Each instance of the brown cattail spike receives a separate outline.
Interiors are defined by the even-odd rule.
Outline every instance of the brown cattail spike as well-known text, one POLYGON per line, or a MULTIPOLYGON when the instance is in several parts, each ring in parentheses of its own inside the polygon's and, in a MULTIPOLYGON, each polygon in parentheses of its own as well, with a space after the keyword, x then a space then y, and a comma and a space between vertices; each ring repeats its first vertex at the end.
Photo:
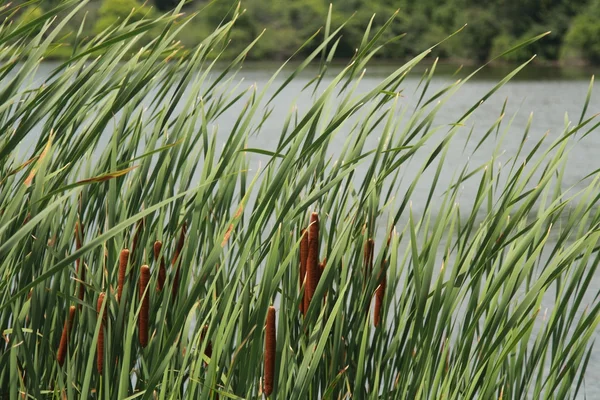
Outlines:
POLYGON ((128 249, 124 249, 120 251, 119 261, 118 284, 118 300, 121 301, 122 293, 123 289, 126 278, 126 272, 129 260, 130 253, 128 249))
MULTIPOLYGON (((97 344, 97 369, 99 374, 102 375, 103 371, 104 345, 104 325, 106 318, 107 313, 108 305, 105 305, 103 315, 101 316, 100 327, 97 344)), ((99 315, 102 309, 105 297, 105 293, 101 292, 99 295, 97 303, 97 311, 99 315)))
POLYGON ((317 286, 320 273, 319 265, 319 219, 318 214, 313 212, 311 215, 310 224, 308 231, 308 252, 307 263, 304 307, 305 313, 307 312, 311 301, 317 286))
POLYGON ((141 307, 138 322, 139 320, 139 338, 140 344, 144 349, 148 343, 148 330, 149 308, 150 303, 149 299, 149 295, 146 289, 148 285, 150 278, 150 269, 147 265, 143 265, 140 270, 139 287, 139 294, 141 303, 141 307))
POLYGON ((184 245, 187 228, 187 223, 184 221, 182 226, 179 240, 177 246, 175 254, 172 261, 172 265, 176 268, 175 276, 173 281, 172 292, 172 298, 174 301, 178 292, 180 276, 180 267, 178 263, 180 254, 182 250, 184 245))
POLYGON ((272 394, 273 389, 275 370, 276 339, 276 321, 275 308, 271 306, 268 310, 267 316, 265 336, 264 372, 264 379, 263 392, 267 397, 272 394))
MULTIPOLYGON (((300 287, 305 284, 306 273, 308 256, 308 232, 303 228, 300 244, 300 287)), ((304 295, 300 304, 299 308, 302 314, 305 315, 306 311, 304 307, 304 295)))
POLYGON ((64 363, 66 357, 69 340, 70 333, 72 328, 75 315, 76 307, 71 305, 69 311, 69 316, 67 321, 65 321, 61 337, 60 342, 59 348, 57 354, 57 360, 58 364, 62 367, 64 363))
POLYGON ((381 266, 379 286, 377 288, 375 292, 375 298, 374 321, 374 326, 377 327, 381 320, 381 316, 384 297, 386 286, 386 263, 384 259, 381 266))
POLYGON ((162 242, 158 241, 155 241, 153 249, 154 253, 154 259, 157 263, 160 257, 160 264, 158 275, 156 291, 163 291, 164 283, 166 279, 166 271, 164 255, 162 258, 160 255, 162 247, 162 242))

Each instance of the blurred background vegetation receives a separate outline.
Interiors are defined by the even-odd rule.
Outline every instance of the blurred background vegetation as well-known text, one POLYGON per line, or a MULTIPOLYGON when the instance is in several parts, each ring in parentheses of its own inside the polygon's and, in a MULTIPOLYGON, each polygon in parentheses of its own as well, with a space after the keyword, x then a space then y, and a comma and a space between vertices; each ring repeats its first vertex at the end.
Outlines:
MULTIPOLYGON (((331 2, 334 24, 339 25, 348 20, 337 53, 340 57, 351 58, 371 17, 376 14, 372 25, 380 26, 399 8, 400 14, 383 40, 397 39, 385 47, 378 57, 391 60, 405 59, 440 41, 467 24, 461 32, 435 49, 435 55, 449 61, 478 63, 486 60, 519 42, 546 31, 553 32, 543 40, 506 57, 503 62, 522 62, 537 53, 537 63, 557 64, 600 64, 600 0, 329 0, 246 0, 240 5, 244 12, 231 36, 232 45, 227 50, 235 55, 266 28, 266 34, 247 56, 253 60, 279 60, 289 57, 309 37, 322 28, 331 2)), ((144 3, 137 0, 90 0, 82 14, 71 22, 66 34, 49 57, 64 58, 70 55, 76 34, 85 18, 83 33, 89 37, 124 19, 134 10, 132 18, 156 14, 170 10, 177 5, 178 0, 148 0, 144 3)), ((182 31, 180 39, 184 47, 196 44, 232 13, 239 0, 190 0, 184 8, 186 14, 199 13, 182 31)), ((29 6, 15 19, 26 20, 37 18, 61 0, 42 0, 29 6)), ((313 50, 308 47, 303 49, 303 54, 313 50)))

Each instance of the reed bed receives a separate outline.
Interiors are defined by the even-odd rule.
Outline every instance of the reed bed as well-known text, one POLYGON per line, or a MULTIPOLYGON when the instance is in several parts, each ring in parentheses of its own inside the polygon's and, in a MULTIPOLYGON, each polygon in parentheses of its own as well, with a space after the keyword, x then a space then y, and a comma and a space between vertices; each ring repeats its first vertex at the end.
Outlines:
MULTIPOLYGON (((181 48, 176 36, 190 18, 180 8, 155 19, 130 19, 91 38, 78 36, 72 57, 40 78, 44 55, 59 38, 65 21, 78 16, 82 1, 66 1, 34 21, 11 23, 19 4, 0 4, 0 277, 0 398, 145 399, 271 398, 290 399, 459 399, 576 398, 585 394, 600 313, 598 290, 592 284, 600 259, 600 183, 595 170, 573 186, 562 181, 571 144, 597 132, 598 122, 587 111, 592 89, 582 95, 582 112, 574 122, 567 118, 560 135, 526 138, 530 132, 516 132, 503 108, 493 126, 473 128, 469 119, 483 103, 528 64, 518 66, 454 120, 444 121, 438 114, 477 72, 433 90, 434 59, 415 93, 403 93, 405 80, 432 51, 428 48, 366 90, 359 89, 364 70, 393 34, 394 15, 382 25, 369 24, 353 59, 340 70, 330 67, 341 32, 328 15, 322 30, 303 45, 314 50, 307 59, 278 70, 263 88, 240 82, 238 73, 254 42, 238 58, 222 59, 241 12, 239 7, 196 48, 181 48), (303 90, 312 96, 310 104, 292 104, 272 148, 254 148, 248 143, 268 125, 282 93, 301 74, 315 74, 303 90), (478 144, 460 149, 465 159, 483 143, 496 143, 485 164, 458 166, 451 185, 441 185, 439 178, 457 136, 478 144), (477 191, 469 206, 459 204, 461 186, 476 181, 477 191), (427 175, 428 198, 414 208, 415 188, 427 175), (517 154, 502 155, 502 140, 521 140, 517 154), (418 98, 415 108, 400 107, 401 95, 418 98), (409 161, 419 166, 416 176, 404 174, 409 161), (218 130, 226 113, 232 129, 218 130)), ((508 50, 513 52, 542 38, 542 34, 508 50)))

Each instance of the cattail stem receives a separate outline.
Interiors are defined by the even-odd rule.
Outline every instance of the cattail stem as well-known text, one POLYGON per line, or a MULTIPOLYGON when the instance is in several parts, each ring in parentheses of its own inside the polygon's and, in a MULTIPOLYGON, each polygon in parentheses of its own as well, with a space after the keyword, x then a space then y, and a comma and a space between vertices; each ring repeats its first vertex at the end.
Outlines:
POLYGON ((267 317, 265 335, 264 373, 264 380, 263 391, 266 396, 272 395, 275 372, 276 339, 276 322, 275 307, 270 306, 268 310, 267 317))
POLYGON ((307 312, 311 301, 317 286, 320 273, 319 265, 319 218, 317 213, 313 212, 311 215, 310 224, 308 231, 308 251, 306 275, 305 294, 304 309, 305 313, 307 312))
POLYGON ((70 306, 69 311, 69 315, 68 320, 65 321, 61 337, 60 342, 59 348, 57 354, 57 358, 58 364, 62 367, 64 363, 66 357, 69 340, 70 332, 72 328, 75 315, 76 307, 74 306, 70 306))
POLYGON ((160 268, 159 266, 156 291, 163 291, 164 283, 166 279, 166 271, 164 255, 162 258, 160 255, 162 247, 162 242, 158 241, 155 241, 153 249, 154 253, 154 259, 157 263, 160 257, 160 268))
POLYGON ((118 284, 118 299, 120 303, 122 295, 124 285, 126 278, 126 272, 129 260, 130 253, 128 249, 122 249, 120 253, 119 260, 118 284))
POLYGON ((140 270, 139 285, 139 293, 141 304, 140 314, 138 319, 139 323, 139 339, 141 347, 145 348, 148 343, 148 327, 150 299, 146 289, 148 285, 150 278, 150 269, 147 265, 143 265, 140 270))
MULTIPOLYGON (((305 284, 306 272, 307 268, 308 252, 308 233, 305 228, 302 231, 302 235, 300 243, 300 289, 305 284)), ((299 305, 300 312, 305 316, 306 312, 304 305, 305 301, 304 293, 302 299, 299 305)))
POLYGON ((105 293, 103 292, 99 294, 97 305, 97 312, 101 319, 100 323, 98 339, 97 344, 97 369, 99 374, 102 375, 103 371, 104 349, 104 325, 106 318, 108 306, 106 305, 104 308, 104 313, 100 316, 105 298, 105 293))

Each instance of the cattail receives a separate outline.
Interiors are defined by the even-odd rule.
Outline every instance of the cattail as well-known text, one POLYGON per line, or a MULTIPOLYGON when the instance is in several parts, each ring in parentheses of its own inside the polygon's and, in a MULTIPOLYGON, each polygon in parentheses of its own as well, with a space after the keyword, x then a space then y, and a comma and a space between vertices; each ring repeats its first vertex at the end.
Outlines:
POLYGON ((178 264, 179 256, 183 248, 185 240, 185 237, 187 229, 187 225, 185 221, 182 226, 179 240, 177 246, 175 254, 172 261, 172 264, 176 269, 175 275, 172 288, 172 296, 173 300, 174 300, 178 292, 180 276, 180 269, 178 264))
POLYGON ((319 265, 319 218, 317 213, 313 212, 311 215, 310 224, 308 231, 308 252, 307 263, 304 306, 305 312, 307 312, 311 301, 317 286, 320 273, 319 265))
POLYGON ((274 307, 270 306, 268 310, 267 316, 265 338, 264 372, 264 393, 267 397, 272 393, 275 373, 275 363, 276 341, 276 328, 275 324, 276 320, 275 311, 274 307))
MULTIPOLYGON (((305 282, 308 255, 308 232, 303 228, 302 235, 300 245, 300 288, 305 282)), ((304 316, 306 312, 304 306, 304 294, 299 306, 300 311, 304 316)))
POLYGON ((67 321, 65 321, 61 337, 60 342, 59 348, 57 354, 57 360, 58 364, 62 367, 67 353, 67 349, 68 345, 70 332, 72 328, 75 315, 76 307, 71 305, 69 311, 69 316, 67 321))
MULTIPOLYGON (((85 267, 81 265, 81 260, 79 257, 76 261, 76 273, 80 282, 79 283, 79 289, 78 296, 79 300, 83 302, 85 291, 85 287, 84 283, 85 279, 85 267)), ((76 222, 75 227, 75 232, 76 250, 78 250, 82 247, 83 235, 83 230, 79 222, 76 222)), ((81 303, 78 307, 81 308, 81 303)))
MULTIPOLYGON (((159 291, 163 291, 164 283, 166 279, 166 273, 165 260, 163 255, 160 260, 160 265, 158 273, 157 285, 156 290, 159 291)), ((154 261, 158 261, 162 247, 162 242, 158 241, 155 241, 153 249, 154 253, 154 261)))
POLYGON ((147 265, 143 265, 140 270, 139 285, 139 293, 141 304, 141 308, 139 316, 139 338, 140 344, 144 349, 148 343, 148 329, 149 309, 150 301, 148 293, 145 293, 150 279, 150 269, 147 265))
POLYGON ((120 253, 119 260, 118 284, 118 299, 120 302, 122 295, 123 288, 126 278, 126 272, 129 260, 130 253, 128 249, 122 249, 120 253))
MULTIPOLYGON (((103 371, 104 345, 104 325, 106 318, 108 306, 106 304, 103 315, 101 316, 100 327, 97 344, 97 369, 99 374, 102 375, 103 371)), ((99 294, 97 305, 97 310, 98 314, 100 314, 105 297, 105 293, 103 292, 99 294)))
POLYGON ((363 290, 366 285, 371 275, 373 269, 374 249, 374 240, 370 237, 364 245, 364 258, 363 256, 364 263, 363 290))
POLYGON ((379 285, 376 290, 375 295, 374 323, 375 328, 379 325, 381 318, 381 310, 383 303, 386 285, 386 273, 385 269, 386 265, 385 259, 382 263, 380 274, 380 281, 379 285))

